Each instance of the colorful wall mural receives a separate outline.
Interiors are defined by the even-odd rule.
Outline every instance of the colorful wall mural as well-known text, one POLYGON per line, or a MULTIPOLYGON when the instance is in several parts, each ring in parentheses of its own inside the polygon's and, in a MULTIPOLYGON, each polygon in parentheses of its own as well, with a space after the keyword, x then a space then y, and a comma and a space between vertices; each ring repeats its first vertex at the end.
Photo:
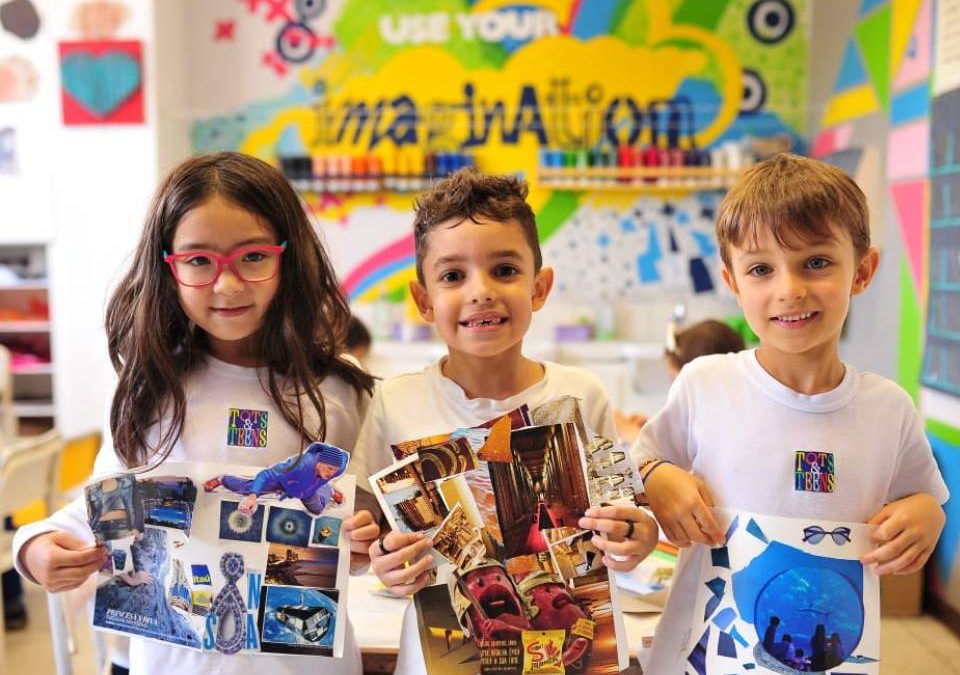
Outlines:
MULTIPOLYGON (((251 63, 270 84, 224 106, 216 92, 200 93, 192 106, 218 113, 197 115, 190 131, 193 150, 237 149, 275 161, 283 157, 311 157, 340 176, 369 170, 420 175, 425 163, 455 156, 489 172, 519 173, 531 182, 530 201, 535 209, 548 262, 558 270, 558 290, 588 300, 603 298, 643 299, 669 289, 681 294, 713 293, 719 280, 711 220, 717 192, 695 193, 682 185, 654 194, 642 186, 582 186, 558 191, 538 179, 537 168, 546 150, 574 152, 593 161, 615 163, 618 147, 650 145, 658 131, 661 146, 672 129, 680 149, 729 147, 732 141, 763 151, 769 147, 805 150, 807 34, 807 0, 731 0, 705 3, 694 0, 533 0, 420 0, 401 5, 385 0, 308 1, 245 0, 217 3, 202 30, 207 49, 241 65, 251 63)), ((326 235, 347 292, 356 302, 401 297, 414 273, 410 227, 413 184, 397 189, 364 191, 348 182, 335 189, 305 194, 326 235)))
MULTIPOLYGON (((813 142, 812 154, 828 160, 847 158, 856 173, 865 154, 864 136, 875 133, 878 117, 887 130, 885 141, 880 143, 885 154, 884 173, 883 217, 895 227, 896 245, 884 250, 884 265, 899 266, 900 325, 897 379, 919 402, 922 382, 933 384, 939 349, 938 330, 949 332, 940 305, 947 288, 943 265, 951 201, 943 202, 943 184, 950 185, 955 170, 951 144, 943 142, 956 125, 955 105, 956 93, 931 97, 934 36, 933 0, 863 0, 837 69, 835 83, 813 142)), ((946 504, 947 524, 935 558, 932 592, 953 607, 960 610, 960 500, 953 498, 946 504)), ((960 420, 927 419, 927 430, 945 478, 954 493, 960 489, 960 420)))

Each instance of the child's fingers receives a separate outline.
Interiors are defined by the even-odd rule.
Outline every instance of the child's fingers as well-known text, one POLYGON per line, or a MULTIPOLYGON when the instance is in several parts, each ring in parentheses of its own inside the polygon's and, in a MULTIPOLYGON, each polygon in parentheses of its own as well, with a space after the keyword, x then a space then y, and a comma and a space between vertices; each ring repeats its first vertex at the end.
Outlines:
POLYGON ((415 593, 425 586, 430 578, 431 574, 431 570, 427 570, 415 578, 411 583, 394 586, 389 588, 392 593, 399 596, 411 595, 415 593))
POLYGON ((711 545, 718 545, 723 543, 724 534, 722 530, 714 517, 712 512, 706 503, 695 505, 692 514, 702 538, 698 538, 691 536, 695 541, 711 545))
POLYGON ((684 533, 683 528, 675 525, 671 522, 664 520, 659 520, 660 524, 668 540, 675 545, 682 548, 689 547, 691 543, 689 537, 684 533))
POLYGON ((627 572, 632 570, 642 561, 642 557, 638 556, 626 556, 619 559, 614 558, 609 555, 604 555, 602 559, 606 567, 610 570, 614 571, 627 572))
POLYGON ((368 510, 360 510, 353 515, 347 518, 343 522, 343 529, 349 532, 357 529, 374 522, 372 515, 368 510))
POLYGON ((374 570, 380 579, 386 583, 383 575, 397 569, 403 569, 405 565, 423 556, 432 546, 431 540, 427 538, 413 540, 413 542, 395 549, 392 546, 405 540, 410 535, 398 535, 393 540, 391 536, 398 533, 390 533, 386 538, 374 542, 369 548, 369 552, 374 570), (383 541, 390 553, 384 555, 380 549, 380 541, 383 541))
POLYGON ((898 518, 887 516, 876 528, 871 534, 870 538, 874 543, 879 544, 892 541, 899 537, 903 531, 904 527, 904 523, 898 518))
POLYGON ((870 518, 867 522, 867 524, 874 525, 880 525, 889 518, 891 514, 891 510, 888 504, 882 508, 870 518))
MULTIPOLYGON (((406 566, 401 566, 389 569, 382 572, 378 572, 377 575, 381 582, 392 591, 396 588, 411 585, 415 583, 419 576, 433 567, 433 561, 432 557, 428 555, 424 556, 406 566)), ((403 591, 397 594, 405 594, 409 591, 403 591)))
POLYGON ((379 526, 375 523, 369 523, 349 532, 352 548, 355 544, 359 544, 363 546, 362 550, 366 552, 370 542, 376 540, 380 532, 379 526))
POLYGON ((50 557, 51 567, 58 570, 62 569, 83 568, 92 567, 94 572, 104 562, 108 554, 106 548, 102 546, 91 546, 84 544, 84 548, 80 550, 73 550, 61 547, 53 549, 50 557))
POLYGON ((874 570, 876 574, 881 575, 893 573, 902 573, 913 565, 922 553, 922 547, 918 544, 913 544, 896 557, 882 564, 876 566, 874 570))
POLYGON ((90 575, 96 573, 103 561, 90 563, 85 565, 62 568, 53 571, 50 575, 45 587, 52 592, 57 592, 71 590, 81 585, 90 575))
POLYGON ((644 557, 649 551, 650 547, 644 542, 636 539, 632 539, 620 541, 615 541, 595 535, 592 539, 593 544, 600 550, 605 553, 620 556, 625 556, 644 557))
POLYGON ((861 561, 869 565, 883 565, 900 557, 909 547, 917 542, 903 536, 898 536, 893 539, 884 543, 861 557, 861 561))
POLYGON ((398 554, 405 550, 411 546, 424 541, 429 541, 422 533, 400 533, 393 531, 388 531, 382 538, 372 543, 369 551, 372 559, 376 559, 385 558, 392 555, 394 560, 400 557, 398 554))
POLYGON ((709 545, 713 543, 712 537, 703 532, 699 523, 693 512, 684 515, 679 521, 679 525, 682 529, 684 535, 690 543, 700 543, 709 545))
POLYGON ((928 548, 924 548, 919 552, 914 561, 895 573, 896 574, 902 575, 915 573, 923 568, 932 552, 932 550, 928 548))

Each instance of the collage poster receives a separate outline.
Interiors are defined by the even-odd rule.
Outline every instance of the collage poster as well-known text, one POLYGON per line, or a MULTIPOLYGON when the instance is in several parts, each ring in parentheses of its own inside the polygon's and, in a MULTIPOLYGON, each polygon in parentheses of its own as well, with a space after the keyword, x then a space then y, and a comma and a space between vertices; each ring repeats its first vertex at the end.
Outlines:
POLYGON ((340 610, 346 608, 346 583, 349 572, 349 541, 340 524, 354 511, 355 478, 344 474, 350 454, 331 445, 313 443, 298 460, 297 455, 270 467, 165 462, 160 468, 144 474, 121 474, 96 481, 85 488, 88 517, 96 539, 112 552, 98 574, 93 627, 207 651, 225 653, 280 653, 342 657, 346 625, 340 610))
POLYGON ((576 399, 564 396, 531 410, 525 406, 482 426, 393 445, 396 463, 370 477, 371 485, 394 531, 426 533, 431 539, 440 582, 415 594, 427 672, 454 674, 562 673, 617 673, 628 665, 626 641, 611 578, 602 562, 602 554, 592 543, 593 533, 579 528, 577 522, 589 506, 632 499, 639 488, 635 467, 628 454, 606 439, 592 436, 583 423, 576 399))
POLYGON ((687 671, 699 675, 712 675, 777 673, 785 675, 808 672, 830 673, 834 675, 877 675, 879 671, 880 602, 878 577, 860 562, 859 557, 873 549, 870 535, 875 526, 813 519, 792 519, 713 509, 719 523, 726 528, 726 545, 712 549, 704 559, 695 607, 691 650, 687 658, 687 671))

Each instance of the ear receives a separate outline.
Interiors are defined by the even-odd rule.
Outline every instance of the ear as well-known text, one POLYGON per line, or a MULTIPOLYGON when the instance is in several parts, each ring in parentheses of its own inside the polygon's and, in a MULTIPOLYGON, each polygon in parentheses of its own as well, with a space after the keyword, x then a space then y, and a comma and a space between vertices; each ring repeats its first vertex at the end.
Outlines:
POLYGON ((424 285, 416 280, 409 282, 409 289, 420 314, 425 321, 432 323, 434 319, 433 312, 433 308, 427 291, 424 285))
POLYGON ((879 262, 879 251, 874 247, 870 247, 858 264, 853 281, 851 291, 851 295, 857 295, 863 292, 870 284, 878 268, 879 262))
POLYGON ((738 305, 740 305, 740 295, 733 275, 727 266, 723 265, 721 272, 722 277, 726 285, 736 298, 738 305))
POLYGON ((532 305, 533 311, 538 311, 543 307, 552 288, 554 281, 554 272, 552 268, 548 267, 543 267, 537 274, 535 278, 532 300, 532 305))

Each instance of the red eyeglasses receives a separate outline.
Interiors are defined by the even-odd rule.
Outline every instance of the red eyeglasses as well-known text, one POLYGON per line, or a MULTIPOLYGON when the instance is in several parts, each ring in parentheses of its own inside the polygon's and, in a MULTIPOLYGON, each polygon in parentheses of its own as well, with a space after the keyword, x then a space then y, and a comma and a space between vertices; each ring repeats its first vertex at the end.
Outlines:
POLYGON ((173 275, 179 284, 189 287, 204 287, 216 283, 225 266, 229 266, 233 273, 243 281, 252 283, 265 281, 275 277, 279 270, 281 256, 287 247, 287 242, 283 241, 280 245, 258 245, 239 247, 224 256, 212 251, 197 250, 174 254, 163 253, 163 260, 169 265, 173 275))

